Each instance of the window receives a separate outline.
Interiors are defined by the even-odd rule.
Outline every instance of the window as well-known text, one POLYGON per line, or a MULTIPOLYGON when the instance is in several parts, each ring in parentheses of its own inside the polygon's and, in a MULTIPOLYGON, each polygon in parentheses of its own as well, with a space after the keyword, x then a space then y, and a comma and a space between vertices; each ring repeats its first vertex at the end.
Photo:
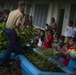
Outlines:
POLYGON ((48 10, 49 4, 36 4, 35 6, 35 10, 33 22, 33 25, 35 25, 42 28, 45 28, 45 24, 47 19, 48 10))
POLYGON ((26 4, 26 15, 29 15, 30 11, 31 4, 26 4))

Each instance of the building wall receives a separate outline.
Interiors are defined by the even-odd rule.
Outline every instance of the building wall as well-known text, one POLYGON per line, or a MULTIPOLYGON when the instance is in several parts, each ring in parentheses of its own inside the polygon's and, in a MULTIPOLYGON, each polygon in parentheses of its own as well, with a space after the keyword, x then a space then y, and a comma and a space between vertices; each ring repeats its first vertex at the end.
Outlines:
POLYGON ((33 2, 31 5, 30 12, 30 14, 29 15, 34 17, 35 5, 33 2))
POLYGON ((54 17, 57 23, 58 11, 58 7, 59 9, 58 4, 59 3, 50 3, 48 13, 47 19, 47 23, 50 24, 51 18, 54 17))
POLYGON ((47 22, 46 23, 50 24, 51 19, 53 12, 53 3, 51 3, 50 2, 48 11, 47 22))
POLYGON ((58 3, 54 3, 53 6, 52 17, 54 17, 57 23, 58 11, 59 7, 58 6, 59 4, 58 3))
POLYGON ((47 19, 47 23, 50 24, 50 21, 52 17, 54 17, 56 21, 57 24, 58 22, 58 18, 59 12, 58 14, 59 11, 57 10, 62 9, 66 10, 65 11, 63 21, 62 27, 62 31, 61 34, 63 35, 67 26, 68 26, 70 16, 71 4, 67 4, 57 3, 51 3, 49 7, 48 15, 47 19))
POLYGON ((76 20, 76 4, 72 4, 71 6, 70 15, 70 19, 68 20, 72 21, 76 20))
POLYGON ((47 13, 49 5, 50 4, 35 4, 34 16, 33 21, 33 25, 36 25, 40 27, 45 28, 45 24, 47 20, 48 11, 47 13))
MULTIPOLYGON (((50 6, 48 6, 48 10, 46 15, 47 15, 47 17, 46 20, 42 22, 46 22, 44 24, 47 23, 50 24, 51 18, 54 17, 57 23, 58 22, 58 11, 59 11, 59 8, 64 8, 65 9, 64 19, 63 19, 62 34, 64 34, 65 30, 67 26, 69 21, 69 17, 70 17, 70 9, 71 9, 71 4, 63 4, 64 3, 60 4, 60 3, 52 3, 51 1, 48 5, 50 6)), ((25 13, 27 13, 28 15, 33 16, 34 19, 35 11, 36 10, 35 8, 37 3, 31 3, 31 7, 30 4, 26 4, 25 13), (28 12, 26 12, 27 10, 28 9, 28 12), (28 7, 28 8, 27 8, 28 7)), ((13 4, 13 3, 9 6, 9 4, 6 3, 4 6, 4 10, 5 8, 8 8, 8 9, 12 10, 17 8, 17 6, 14 6, 18 4, 13 4)), ((3 6, 0 6, 0 9, 3 9, 2 7, 3 7, 3 6)), ((40 25, 39 25, 40 27, 45 27, 40 25)), ((43 18, 45 18, 44 16, 45 16, 45 15, 43 15, 43 18)), ((46 4, 46 3, 45 3, 46 4)), ((45 10, 45 9, 44 9, 45 10)), ((38 14, 39 14, 39 13, 38 14)), ((42 23, 43 24, 43 23, 42 23)))
POLYGON ((66 4, 65 8, 65 12, 64 17, 62 30, 62 35, 63 35, 65 31, 67 26, 68 26, 70 14, 71 4, 66 4))

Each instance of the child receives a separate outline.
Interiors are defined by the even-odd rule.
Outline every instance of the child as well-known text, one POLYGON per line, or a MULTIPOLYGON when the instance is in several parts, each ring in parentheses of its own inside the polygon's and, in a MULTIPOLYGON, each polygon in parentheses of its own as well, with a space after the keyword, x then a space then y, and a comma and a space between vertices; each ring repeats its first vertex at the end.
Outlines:
POLYGON ((41 31, 41 29, 39 28, 35 31, 37 31, 37 34, 36 37, 30 42, 33 43, 35 42, 37 46, 38 43, 41 31))
POLYGON ((39 27, 37 30, 38 36, 39 34, 40 36, 41 30, 39 27))
POLYGON ((56 30, 55 29, 51 30, 53 31, 53 37, 54 37, 58 35, 56 30))
POLYGON ((43 45, 45 36, 45 33, 42 29, 40 32, 39 42, 38 40, 38 46, 39 48, 43 45))
POLYGON ((64 45, 68 45, 70 37, 65 37, 64 41, 64 45))
POLYGON ((56 48, 59 44, 58 40, 58 36, 55 36, 53 40, 52 47, 52 48, 56 48))
POLYGON ((33 16, 30 16, 29 19, 28 26, 32 26, 32 20, 33 22, 32 17, 33 16))
MULTIPOLYGON (((59 46, 63 51, 64 49, 64 36, 61 36, 59 39, 59 44, 60 42, 59 46)), ((59 59, 58 57, 58 61, 63 63, 64 64, 65 64, 65 60, 66 56, 61 53, 59 59)))
MULTIPOLYGON (((69 44, 68 51, 69 52, 75 48, 73 48, 74 42, 74 38, 70 38, 69 40, 69 44)), ((65 66, 68 66, 70 59, 69 57, 66 57, 65 66)))
MULTIPOLYGON (((74 38, 70 38, 69 43, 69 47, 67 47, 65 46, 63 51, 59 46, 57 50, 59 50, 65 55, 68 53, 66 52, 69 52, 73 50, 74 48, 73 49, 74 44, 74 40, 75 42, 74 38), (60 50, 60 49, 61 49, 62 50, 60 50)), ((67 55, 65 62, 65 66, 68 66, 70 59, 67 55)))
POLYGON ((29 20, 29 15, 26 15, 25 24, 25 26, 28 26, 29 20))
POLYGON ((73 23, 74 22, 70 21, 68 26, 67 27, 67 28, 64 34, 65 37, 72 37, 73 33, 73 23))
POLYGON ((62 49, 64 45, 64 39, 65 37, 64 36, 60 36, 59 41, 60 44, 59 45, 62 49))
POLYGON ((74 71, 75 71, 76 67, 76 40, 74 40, 74 43, 73 48, 75 48, 70 51, 66 50, 67 51, 62 51, 60 48, 59 51, 66 55, 70 58, 70 63, 69 61, 68 67, 74 71))
POLYGON ((47 30, 51 28, 49 28, 50 26, 46 23, 45 29, 47 30))
POLYGON ((44 48, 50 48, 51 46, 52 41, 53 37, 53 32, 50 30, 46 30, 45 35, 45 37, 44 48))
POLYGON ((70 58, 71 58, 69 63, 68 66, 68 67, 74 71, 76 70, 76 43, 75 41, 74 48, 73 50, 69 52, 70 58))

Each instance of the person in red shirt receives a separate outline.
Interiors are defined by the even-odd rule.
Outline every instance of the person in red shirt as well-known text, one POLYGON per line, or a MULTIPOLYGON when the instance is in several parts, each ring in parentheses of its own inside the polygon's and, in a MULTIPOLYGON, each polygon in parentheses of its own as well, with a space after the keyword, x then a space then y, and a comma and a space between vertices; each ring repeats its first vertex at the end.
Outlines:
POLYGON ((26 15, 25 24, 25 26, 28 26, 29 20, 29 15, 26 15))
POLYGON ((53 32, 51 30, 47 30, 45 33, 45 37, 44 48, 50 48, 51 46, 52 41, 53 37, 53 32))
MULTIPOLYGON (((69 41, 69 45, 68 50, 69 52, 75 48, 73 48, 74 44, 74 38, 70 38, 69 41)), ((68 66, 70 59, 67 55, 65 62, 65 66, 68 66)))

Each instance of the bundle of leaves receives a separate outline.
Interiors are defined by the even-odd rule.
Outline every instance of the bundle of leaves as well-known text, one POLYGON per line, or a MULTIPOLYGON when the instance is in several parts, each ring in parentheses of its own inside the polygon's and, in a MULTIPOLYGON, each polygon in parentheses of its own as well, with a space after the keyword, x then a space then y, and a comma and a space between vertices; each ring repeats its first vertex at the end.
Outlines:
POLYGON ((32 65, 33 63, 39 70, 43 71, 56 72, 61 72, 61 70, 54 64, 48 61, 44 58, 39 55, 32 50, 32 49, 33 48, 29 49, 29 46, 26 51, 25 49, 25 53, 24 51, 25 55, 25 58, 26 56, 31 63, 32 61, 32 65))
POLYGON ((0 52, 3 53, 4 53, 8 43, 7 38, 7 37, 4 32, 5 26, 5 22, 1 23, 0 24, 0 52))
POLYGON ((55 59, 59 59, 57 58, 61 55, 60 54, 56 49, 52 48, 50 48, 46 49, 42 47, 38 49, 39 53, 47 59, 47 58, 51 57, 55 59))
MULTIPOLYGON (((27 26, 24 30, 24 33, 23 31, 21 37, 23 48, 26 44, 30 43, 31 43, 31 42, 35 37, 37 35, 36 28, 32 26, 32 28, 30 25, 28 28, 27 26)), ((8 44, 8 40, 7 37, 4 32, 5 26, 5 22, 1 23, 0 24, 0 53, 4 53, 8 44)))
POLYGON ((61 67, 65 65, 63 63, 58 61, 59 57, 61 56, 60 52, 59 52, 55 49, 54 48, 50 48, 46 49, 42 47, 43 48, 33 48, 33 51, 40 55, 40 56, 44 58, 52 63, 54 63, 57 67, 61 67))
POLYGON ((24 46, 29 43, 30 44, 32 40, 34 40, 37 35, 37 32, 35 27, 31 26, 27 27, 25 27, 23 32, 22 33, 21 37, 22 43, 23 47, 24 46))

